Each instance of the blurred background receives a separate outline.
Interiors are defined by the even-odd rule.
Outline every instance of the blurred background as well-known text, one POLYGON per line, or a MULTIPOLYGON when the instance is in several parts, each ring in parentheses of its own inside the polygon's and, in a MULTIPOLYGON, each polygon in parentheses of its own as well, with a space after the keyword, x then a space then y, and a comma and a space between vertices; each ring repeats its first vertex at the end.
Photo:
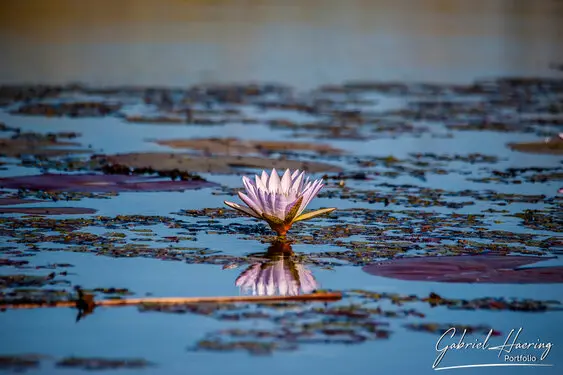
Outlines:
POLYGON ((96 85, 154 85, 183 86, 198 83, 257 81, 280 82, 302 89, 309 89, 321 84, 360 79, 442 82, 468 82, 476 78, 504 75, 548 75, 550 64, 563 61, 560 37, 563 33, 563 1, 549 0, 416 0, 286 0, 170 0, 162 1, 140 0, 86 0, 2 1, 0 16, 0 48, 2 55, 0 66, 0 83, 59 83, 78 82, 96 85))

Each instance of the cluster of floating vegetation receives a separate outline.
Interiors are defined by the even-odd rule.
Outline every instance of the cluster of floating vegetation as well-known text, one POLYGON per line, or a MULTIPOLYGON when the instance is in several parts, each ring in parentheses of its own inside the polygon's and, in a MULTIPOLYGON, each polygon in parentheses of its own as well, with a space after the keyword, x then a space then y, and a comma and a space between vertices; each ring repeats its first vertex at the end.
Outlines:
MULTIPOLYGON (((372 275, 402 280, 459 283, 561 283, 561 266, 541 267, 541 262, 563 252, 562 195, 552 194, 501 192, 495 189, 503 185, 552 184, 563 179, 563 165, 515 167, 495 152, 462 154, 412 153, 405 156, 348 154, 328 141, 430 136, 457 139, 470 131, 523 133, 538 137, 538 141, 506 144, 512 151, 551 155, 563 155, 563 142, 557 131, 563 122, 563 80, 508 78, 457 85, 356 82, 322 87, 298 96, 283 85, 203 85, 185 89, 138 87, 96 88, 78 85, 58 86, 0 86, 0 105, 14 115, 50 117, 111 117, 131 124, 171 124, 182 126, 262 125, 290 136, 292 140, 263 141, 234 138, 150 139, 145 141, 170 151, 103 154, 90 145, 81 144, 81 133, 26 133, 11 124, 0 124, 0 169, 8 171, 13 167, 31 168, 36 173, 0 178, 0 234, 5 240, 0 250, 0 266, 11 270, 0 277, 0 307, 78 303, 80 320, 94 312, 92 306, 101 298, 123 301, 136 294, 128 289, 98 285, 77 291, 68 279, 72 263, 33 264, 33 255, 57 251, 89 253, 111 257, 144 258, 221 266, 224 270, 242 269, 235 282, 260 294, 272 291, 290 294, 308 293, 316 287, 313 270, 355 266, 372 275), (207 188, 210 195, 233 196, 238 194, 244 204, 227 203, 252 218, 241 220, 236 212, 227 208, 185 209, 157 215, 99 216, 94 208, 63 206, 59 203, 93 198, 118 200, 122 193, 186 191, 207 188), (291 229, 280 250, 233 255, 223 249, 197 246, 203 234, 271 243, 291 229), (457 191, 428 186, 428 181, 450 175, 473 186, 457 191), (330 200, 333 207, 345 203, 361 207, 304 211, 314 196, 330 200), (243 174, 246 191, 217 183, 213 176, 243 174), (402 100, 402 108, 377 111, 373 108, 383 96, 402 100), (248 181, 246 172, 274 168, 290 172, 265 174, 248 181), (294 252, 291 247, 303 244, 327 248, 314 252, 294 252), (142 105, 142 113, 130 114, 129 103, 142 105), (297 169, 316 176, 309 183, 297 169), (270 277, 273 273, 283 275, 286 285, 270 277), (514 224, 511 231, 501 226, 504 221, 514 224), (275 118, 263 115, 275 110, 275 118)), ((468 299, 384 293, 364 290, 344 290, 340 301, 327 303, 295 301, 252 303, 138 303, 138 312, 204 315, 223 322, 268 321, 268 327, 250 328, 243 326, 215 331, 188 346, 190 350, 223 351, 243 350, 253 354, 270 354, 278 350, 295 350, 306 344, 360 343, 388 338, 398 329, 438 334, 452 325, 473 332, 489 332, 490 326, 432 323, 433 309, 543 312, 560 310, 559 301, 485 297, 468 299)), ((141 359, 71 358, 56 359, 55 366, 88 369, 143 368, 153 364, 141 359)), ((21 370, 36 367, 53 360, 40 355, 0 356, 0 369, 21 370)))

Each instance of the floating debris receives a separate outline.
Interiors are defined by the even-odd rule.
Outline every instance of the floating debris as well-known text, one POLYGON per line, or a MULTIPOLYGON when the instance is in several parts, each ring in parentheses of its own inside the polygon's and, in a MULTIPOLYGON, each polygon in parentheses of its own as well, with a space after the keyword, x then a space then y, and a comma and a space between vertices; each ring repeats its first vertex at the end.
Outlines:
POLYGON ((154 364, 146 360, 134 358, 128 359, 91 358, 77 357, 69 357, 57 361, 56 366, 63 368, 75 368, 85 370, 103 370, 126 369, 141 369, 154 366, 154 364))

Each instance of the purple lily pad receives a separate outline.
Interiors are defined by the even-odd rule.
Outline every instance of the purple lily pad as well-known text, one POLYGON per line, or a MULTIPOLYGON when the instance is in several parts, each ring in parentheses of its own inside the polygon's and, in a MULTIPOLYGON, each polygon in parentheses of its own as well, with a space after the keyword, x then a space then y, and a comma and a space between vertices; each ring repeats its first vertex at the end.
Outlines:
POLYGON ((202 188, 206 187, 217 186, 216 183, 200 180, 180 180, 176 181, 166 180, 156 177, 151 177, 120 175, 76 174, 72 175, 68 174, 43 174, 41 175, 12 177, 0 179, 0 187, 7 188, 18 189, 22 188, 32 190, 56 191, 71 192, 121 192, 144 191, 179 191, 202 188))
POLYGON ((0 198, 0 206, 7 205, 13 205, 31 203, 36 203, 43 202, 40 200, 23 199, 15 198, 0 198))
POLYGON ((549 259, 544 257, 522 256, 476 255, 466 256, 448 256, 403 258, 386 261, 365 266, 363 270, 369 274, 403 280, 418 281, 451 282, 478 283, 563 283, 563 267, 559 266, 553 267, 540 267, 518 268, 520 267, 549 259))

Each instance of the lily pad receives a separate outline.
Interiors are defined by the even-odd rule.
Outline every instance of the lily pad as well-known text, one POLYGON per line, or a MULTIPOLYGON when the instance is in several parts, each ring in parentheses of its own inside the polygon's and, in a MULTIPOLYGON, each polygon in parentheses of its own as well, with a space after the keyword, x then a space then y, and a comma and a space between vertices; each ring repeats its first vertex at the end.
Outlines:
POLYGON ((457 282, 466 283, 520 283, 524 284, 537 283, 563 283, 563 267, 546 267, 518 268, 545 260, 546 257, 522 256, 475 255, 464 256, 417 257, 394 259, 389 261, 367 265, 362 270, 373 275, 411 281, 457 282))
POLYGON ((80 146, 80 144, 75 142, 62 141, 55 135, 44 135, 33 133, 28 134, 18 134, 11 138, 4 138, 0 139, 0 156, 9 157, 34 156, 49 157, 83 153, 89 153, 92 151, 81 148, 67 148, 70 146, 80 146))
POLYGON ((547 142, 543 141, 535 142, 513 143, 509 143, 508 145, 512 150, 529 153, 563 155, 563 141, 559 140, 553 140, 547 142))
POLYGON ((93 214, 97 212, 97 210, 88 208, 70 207, 0 207, 0 214, 18 213, 19 214, 42 215, 61 215, 84 214, 93 214))
POLYGON ((0 370, 3 370, 13 372, 22 373, 27 370, 36 369, 40 367, 40 361, 45 357, 40 355, 32 354, 23 354, 19 355, 0 355, 0 370))
POLYGON ((169 171, 173 170, 193 172, 234 174, 240 172, 240 168, 263 169, 269 169, 273 168, 282 169, 299 169, 308 171, 312 173, 321 172, 340 172, 342 168, 329 164, 310 161, 305 161, 282 159, 272 159, 260 157, 240 156, 195 156, 187 154, 171 153, 133 153, 102 156, 96 157, 109 165, 115 165, 126 166, 130 168, 146 168, 158 171, 169 171))
POLYGON ((99 370, 122 369, 139 369, 153 366, 153 364, 143 359, 136 358, 126 359, 95 358, 70 357, 59 360, 56 364, 57 367, 68 368, 75 368, 87 370, 99 370))
POLYGON ((489 326, 485 325, 471 325, 448 323, 431 323, 428 322, 424 323, 409 323, 404 325, 406 329, 418 332, 425 332, 430 333, 437 334, 441 335, 449 329, 454 328, 458 331, 466 331, 468 334, 477 333, 487 335, 490 331, 492 336, 498 336, 502 333, 495 330, 489 326))
POLYGON ((180 191, 214 186, 217 184, 203 180, 175 181, 166 180, 164 181, 154 177, 150 177, 118 175, 77 174, 73 175, 63 174, 43 174, 39 175, 4 178, 0 179, 0 186, 5 188, 22 189, 55 191, 78 192, 120 192, 143 191, 180 191))
POLYGON ((91 102, 76 102, 72 103, 36 103, 24 105, 11 113, 22 115, 44 116, 51 117, 58 116, 81 117, 101 117, 115 114, 122 106, 119 104, 113 103, 91 102))
POLYGON ((26 287, 39 287, 48 285, 65 284, 69 284, 68 280, 63 280, 59 279, 55 280, 56 274, 53 272, 49 274, 44 276, 27 275, 21 274, 4 275, 0 275, 0 290, 5 288, 26 287))
POLYGON ((233 138, 202 138, 200 139, 155 140, 157 144, 179 149, 193 149, 203 151, 208 154, 224 154, 231 155, 236 154, 240 155, 255 154, 282 151, 312 151, 324 154, 339 154, 343 151, 325 144, 299 142, 285 141, 266 141, 244 140, 233 138))
POLYGON ((11 197, 2 197, 4 198, 0 198, 0 206, 9 205, 23 204, 30 203, 38 203, 42 201, 38 200, 26 199, 22 199, 11 197))

